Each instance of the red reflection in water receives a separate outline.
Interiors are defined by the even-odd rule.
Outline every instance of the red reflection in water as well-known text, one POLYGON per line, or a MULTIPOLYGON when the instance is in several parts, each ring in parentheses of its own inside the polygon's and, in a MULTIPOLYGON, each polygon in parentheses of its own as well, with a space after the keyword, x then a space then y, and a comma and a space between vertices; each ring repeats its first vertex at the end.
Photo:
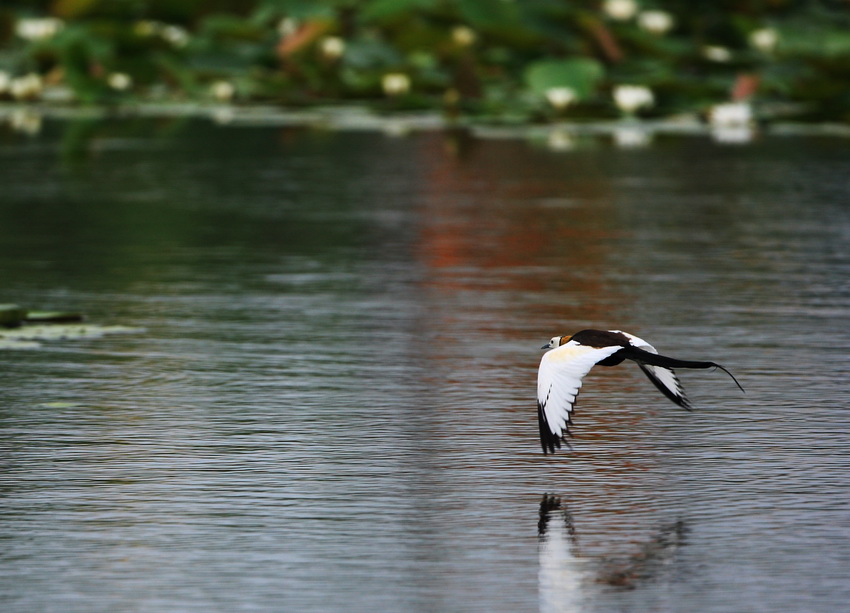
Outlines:
MULTIPOLYGON (((556 321, 609 321, 611 305, 622 301, 615 285, 605 282, 603 271, 622 232, 605 184, 591 161, 581 157, 558 155, 513 141, 477 141, 461 148, 462 154, 451 155, 437 138, 423 139, 422 157, 427 183, 420 209, 421 230, 417 253, 427 272, 426 285, 442 293, 497 290, 516 294, 546 292, 549 302, 537 301, 533 308, 535 316, 556 321)), ((484 311, 478 325, 489 325, 484 311)))

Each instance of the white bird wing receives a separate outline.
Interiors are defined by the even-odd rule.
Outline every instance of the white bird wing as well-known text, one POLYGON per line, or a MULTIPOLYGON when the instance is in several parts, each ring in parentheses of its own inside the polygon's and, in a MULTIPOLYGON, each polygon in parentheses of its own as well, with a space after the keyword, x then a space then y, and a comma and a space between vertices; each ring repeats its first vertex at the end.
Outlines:
POLYGON ((538 375, 538 413, 541 441, 544 453, 553 452, 565 435, 569 433, 568 428, 573 407, 584 377, 594 365, 615 353, 623 347, 616 346, 597 348, 586 346, 571 341, 559 347, 546 352, 541 359, 538 375))
MULTIPOLYGON (((690 409, 691 405, 677 376, 672 369, 648 364, 635 360, 638 365, 656 387, 673 402, 686 409, 690 409)), ((658 351, 646 341, 626 332, 620 331, 612 331, 625 335, 629 340, 630 344, 640 349, 658 355, 658 351)))

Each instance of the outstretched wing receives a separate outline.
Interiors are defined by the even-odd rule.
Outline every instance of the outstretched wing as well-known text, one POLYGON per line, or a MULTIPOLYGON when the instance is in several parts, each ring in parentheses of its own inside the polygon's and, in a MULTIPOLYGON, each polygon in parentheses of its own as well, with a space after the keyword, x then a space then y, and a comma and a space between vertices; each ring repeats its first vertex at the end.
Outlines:
MULTIPOLYGON (((690 409, 691 405, 675 372, 670 368, 653 365, 641 361, 639 355, 635 357, 629 355, 629 358, 634 360, 658 390, 674 403, 686 409, 690 409)), ((646 341, 626 332, 618 331, 611 331, 620 333, 626 336, 632 346, 647 352, 658 355, 658 351, 646 341)))
POLYGON ((560 448, 560 443, 569 432, 568 427, 576 397, 582 384, 582 379, 594 365, 622 349, 620 345, 598 348, 586 346, 571 341, 559 347, 546 352, 541 360, 538 375, 538 416, 543 453, 554 453, 555 448, 560 448))

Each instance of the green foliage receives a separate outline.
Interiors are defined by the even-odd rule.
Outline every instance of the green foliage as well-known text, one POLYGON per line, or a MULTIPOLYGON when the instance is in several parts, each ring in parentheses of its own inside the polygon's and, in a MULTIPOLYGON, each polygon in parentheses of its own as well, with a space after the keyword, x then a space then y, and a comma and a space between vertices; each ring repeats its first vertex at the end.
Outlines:
MULTIPOLYGON (((449 106, 453 111, 506 119, 545 117, 546 93, 554 88, 569 88, 580 104, 564 112, 584 116, 617 116, 611 92, 619 85, 640 85, 652 89, 655 104, 643 113, 705 112, 710 106, 730 100, 749 100, 767 117, 790 112, 798 118, 847 120, 850 61, 850 11, 836 3, 777 0, 758 2, 660 0, 656 3, 542 0, 209 0, 54 0, 50 2, 8 2, 0 11, 0 70, 8 80, 37 73, 47 89, 65 90, 73 101, 85 103, 125 103, 167 99, 245 102, 271 100, 291 106, 354 100, 397 108, 449 106), (411 86, 403 94, 384 92, 384 77, 392 72, 406 76, 411 86)), ((0 98, 35 99, 41 94, 15 92, 0 81, 0 98)))
POLYGON ((574 91, 579 99, 588 97, 594 93, 598 84, 604 76, 604 69, 601 63, 588 57, 562 60, 542 60, 531 63, 525 71, 525 80, 534 93, 542 95, 553 88, 566 87, 574 91))
POLYGON ((438 2, 435 0, 372 0, 366 3, 361 13, 361 17, 368 22, 378 22, 405 17, 416 11, 433 9, 438 2))

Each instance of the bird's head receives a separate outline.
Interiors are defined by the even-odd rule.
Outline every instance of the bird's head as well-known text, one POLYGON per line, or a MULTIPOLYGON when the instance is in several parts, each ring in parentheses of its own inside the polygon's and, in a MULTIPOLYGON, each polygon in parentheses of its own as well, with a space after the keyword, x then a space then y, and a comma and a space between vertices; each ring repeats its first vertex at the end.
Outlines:
POLYGON ((558 347, 564 344, 569 340, 570 336, 556 336, 551 338, 549 342, 541 347, 541 349, 553 349, 558 347))

